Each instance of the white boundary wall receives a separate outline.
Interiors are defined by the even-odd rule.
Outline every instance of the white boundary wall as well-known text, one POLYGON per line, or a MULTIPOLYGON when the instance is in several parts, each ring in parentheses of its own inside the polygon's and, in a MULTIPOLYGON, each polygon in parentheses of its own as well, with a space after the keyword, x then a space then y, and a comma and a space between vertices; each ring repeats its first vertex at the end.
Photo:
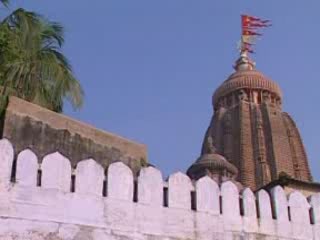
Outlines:
POLYGON ((151 167, 142 169, 135 185, 131 170, 120 161, 109 166, 106 178, 105 170, 92 159, 82 161, 72 170, 69 160, 58 153, 49 154, 39 161, 35 155, 29 150, 22 151, 17 157, 15 179, 14 183, 10 181, 14 159, 13 147, 8 140, 4 139, 0 141, 0 240, 98 240, 108 239, 117 240, 135 239, 140 240, 172 240, 183 239, 188 240, 235 239, 309 239, 320 240, 320 194, 313 195, 308 200, 298 191, 286 196, 283 189, 277 185, 270 194, 263 190, 255 194, 248 188, 239 194, 237 186, 231 182, 226 182, 219 186, 207 176, 194 183, 184 174, 179 172, 170 176, 167 182, 164 182, 160 171, 151 167), (104 184, 107 197, 103 196, 104 184), (41 186, 36 185, 41 177, 41 186), (76 181, 71 181, 73 174, 76 181), (70 192, 73 184, 74 192, 70 192))

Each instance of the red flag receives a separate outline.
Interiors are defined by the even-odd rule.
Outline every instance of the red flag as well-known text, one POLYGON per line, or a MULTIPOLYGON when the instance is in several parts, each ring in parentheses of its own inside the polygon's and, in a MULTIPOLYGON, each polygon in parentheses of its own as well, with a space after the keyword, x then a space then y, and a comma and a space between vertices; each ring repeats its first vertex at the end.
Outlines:
POLYGON ((271 24, 263 23, 247 22, 246 21, 243 25, 243 27, 248 28, 256 28, 263 27, 267 27, 271 26, 271 24))
POLYGON ((258 22, 266 24, 267 23, 272 22, 269 20, 262 20, 262 19, 247 15, 241 15, 242 19, 242 22, 258 22))
POLYGON ((242 27, 267 27, 271 25, 270 22, 270 20, 263 20, 259 18, 254 17, 246 15, 243 15, 241 16, 242 20, 242 27))
POLYGON ((249 36, 247 35, 252 36, 262 36, 262 34, 260 34, 260 33, 245 29, 243 29, 242 34, 243 35, 249 36))
POLYGON ((265 23, 270 23, 272 21, 268 20, 263 20, 260 22, 265 23))
POLYGON ((241 15, 242 19, 245 19, 249 21, 259 21, 262 19, 254 17, 253 16, 245 15, 241 15))
POLYGON ((271 26, 271 21, 269 20, 265 20, 255 17, 247 15, 241 15, 241 20, 242 33, 240 50, 243 52, 255 53, 254 52, 252 48, 256 39, 257 36, 262 36, 262 34, 257 30, 271 26))

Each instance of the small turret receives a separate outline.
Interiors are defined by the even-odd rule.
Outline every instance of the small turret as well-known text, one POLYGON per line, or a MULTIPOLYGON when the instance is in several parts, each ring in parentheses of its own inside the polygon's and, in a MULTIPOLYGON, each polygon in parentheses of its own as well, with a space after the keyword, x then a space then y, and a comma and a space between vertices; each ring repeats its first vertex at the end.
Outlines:
POLYGON ((208 136, 206 143, 207 144, 206 149, 207 149, 207 153, 201 155, 192 166, 188 169, 187 174, 189 177, 196 180, 204 176, 208 176, 215 180, 216 182, 220 183, 229 180, 235 180, 238 174, 238 169, 231 163, 226 160, 226 158, 219 154, 217 152, 216 148, 213 146, 212 137, 208 136))

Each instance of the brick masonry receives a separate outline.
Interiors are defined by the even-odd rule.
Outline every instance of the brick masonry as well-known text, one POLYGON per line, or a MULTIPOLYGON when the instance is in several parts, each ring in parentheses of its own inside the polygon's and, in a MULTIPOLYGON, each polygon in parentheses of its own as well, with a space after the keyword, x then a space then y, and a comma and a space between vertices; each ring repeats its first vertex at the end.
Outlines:
MULTIPOLYGON (((312 178, 308 163, 307 157, 302 140, 297 127, 289 114, 282 111, 282 93, 276 83, 263 76, 263 74, 255 70, 241 70, 230 76, 218 89, 214 94, 213 101, 214 114, 211 122, 204 139, 203 146, 207 145, 207 138, 211 137, 219 153, 225 157, 238 168, 239 172, 238 181, 244 185, 256 189, 278 178, 280 173, 285 173, 294 178, 305 181, 312 181, 312 178)), ((201 155, 207 153, 205 147, 203 147, 201 155)))

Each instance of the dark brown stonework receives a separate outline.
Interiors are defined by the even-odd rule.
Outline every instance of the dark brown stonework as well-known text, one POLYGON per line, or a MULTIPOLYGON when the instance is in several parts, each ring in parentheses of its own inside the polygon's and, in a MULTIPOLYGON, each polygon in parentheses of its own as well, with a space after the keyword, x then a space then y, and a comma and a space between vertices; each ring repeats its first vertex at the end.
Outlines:
POLYGON ((241 101, 239 107, 239 123, 238 127, 240 131, 240 136, 237 138, 235 138, 239 144, 240 152, 239 156, 234 156, 234 158, 238 158, 240 162, 239 165, 240 172, 240 176, 239 180, 245 187, 252 183, 255 184, 256 178, 251 173, 255 171, 256 165, 257 164, 254 159, 254 150, 252 146, 253 142, 252 135, 252 126, 250 117, 251 113, 250 104, 244 101, 241 101))
POLYGON ((44 155, 58 151, 69 159, 74 168, 79 161, 86 159, 93 158, 105 168, 111 163, 117 161, 121 161, 127 164, 135 173, 139 170, 141 166, 147 163, 146 149, 145 145, 139 144, 121 137, 94 128, 86 124, 48 110, 15 97, 10 97, 8 106, 7 106, 4 118, 4 123, 1 137, 6 138, 12 142, 16 153, 28 148, 35 152, 41 162, 44 155))
POLYGON ((306 153, 304 148, 303 143, 296 125, 293 120, 288 113, 283 113, 283 115, 288 134, 293 159, 295 175, 296 178, 299 179, 307 181, 312 181, 312 179, 308 161, 306 153), (306 176, 310 176, 306 178, 303 177, 306 176))
MULTIPOLYGON (((286 113, 282 112, 282 94, 278 85, 274 82, 266 77, 255 69, 250 61, 246 56, 241 56, 244 58, 237 61, 241 64, 236 66, 236 72, 231 75, 215 92, 213 96, 213 102, 214 114, 204 139, 200 158, 207 153, 208 138, 211 138, 217 152, 222 155, 239 170, 237 180, 244 185, 256 189, 267 184, 272 181, 278 179, 280 173, 285 173, 292 178, 303 181, 312 181, 312 177, 310 171, 306 154, 299 132, 292 118, 286 113)), ((189 170, 188 173, 192 178, 196 174, 189 170)))

